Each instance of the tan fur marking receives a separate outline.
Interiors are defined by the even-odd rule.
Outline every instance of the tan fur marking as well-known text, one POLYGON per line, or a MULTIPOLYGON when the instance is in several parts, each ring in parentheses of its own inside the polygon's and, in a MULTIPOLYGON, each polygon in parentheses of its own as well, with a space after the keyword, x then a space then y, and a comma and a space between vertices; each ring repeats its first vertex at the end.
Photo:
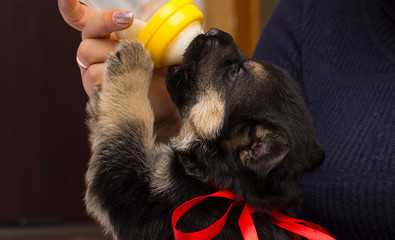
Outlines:
POLYGON ((160 194, 160 193, 164 193, 170 189, 174 183, 172 181, 170 168, 171 160, 173 156, 172 149, 167 145, 163 144, 159 144, 155 146, 155 159, 158 159, 152 167, 152 179, 150 187, 151 187, 153 192, 160 194))
POLYGON ((186 150, 191 147, 191 145, 197 141, 215 139, 213 138, 217 137, 222 127, 225 109, 225 102, 217 92, 213 90, 209 90, 199 98, 197 104, 194 105, 190 111, 188 116, 183 120, 179 134, 172 141, 172 145, 176 148, 181 151, 186 150))
POLYGON ((250 67, 252 71, 255 75, 259 75, 261 77, 267 76, 268 74, 262 65, 256 62, 251 60, 252 61, 247 62, 246 65, 250 67))
POLYGON ((245 166, 248 160, 247 158, 248 154, 248 150, 242 150, 239 155, 241 160, 242 160, 242 162, 245 166))
POLYGON ((242 132, 233 138, 232 143, 233 149, 237 149, 237 148, 249 145, 251 142, 251 140, 248 135, 248 131, 247 130, 243 132, 242 132))
POLYGON ((205 94, 200 97, 197 104, 193 106, 190 112, 189 118, 191 122, 196 130, 197 134, 206 140, 213 139, 218 136, 220 129, 222 128, 225 109, 225 103, 223 99, 216 91, 212 90, 208 90, 205 94))
POLYGON ((103 230, 105 235, 110 236, 115 240, 117 239, 116 235, 111 223, 110 222, 108 212, 104 210, 101 206, 100 202, 95 195, 91 197, 87 196, 86 199, 86 205, 87 213, 94 217, 95 220, 102 226, 103 226, 103 230))
POLYGON ((181 128, 179 134, 171 140, 171 143, 173 147, 181 151, 185 151, 185 150, 189 149, 194 142, 199 141, 198 136, 193 127, 191 122, 189 121, 184 120, 181 126, 181 128))
POLYGON ((270 130, 263 128, 259 126, 257 127, 256 128, 256 132, 255 134, 257 138, 262 138, 271 132, 270 130))

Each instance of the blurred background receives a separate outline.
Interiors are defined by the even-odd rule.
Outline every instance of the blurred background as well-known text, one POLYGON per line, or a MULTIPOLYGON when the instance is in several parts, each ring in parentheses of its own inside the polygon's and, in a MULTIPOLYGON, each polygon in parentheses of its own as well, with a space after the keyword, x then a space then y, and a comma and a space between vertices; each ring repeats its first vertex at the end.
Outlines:
MULTIPOLYGON (((80 33, 68 26, 59 14, 56 0, 14 1, 0 1, 0 26, 2 30, 0 37, 0 203, 0 239, 71 239, 80 240, 106 239, 85 213, 83 201, 84 189, 84 176, 89 158, 89 146, 87 140, 87 129, 85 125, 85 106, 87 97, 82 87, 79 70, 75 61, 76 51, 81 39, 80 33)), ((204 28, 217 27, 230 33, 244 52, 251 57, 260 34, 278 1, 277 0, 197 0, 196 4, 203 12, 205 16, 204 28)))

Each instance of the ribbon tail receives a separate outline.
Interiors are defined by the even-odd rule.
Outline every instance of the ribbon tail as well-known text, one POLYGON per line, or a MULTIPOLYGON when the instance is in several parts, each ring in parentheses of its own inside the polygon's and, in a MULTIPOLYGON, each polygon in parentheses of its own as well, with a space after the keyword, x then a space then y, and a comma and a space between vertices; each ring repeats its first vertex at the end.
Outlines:
POLYGON ((287 230, 293 233, 295 233, 306 238, 310 240, 335 240, 325 229, 316 224, 301 220, 290 217, 285 215, 281 213, 277 210, 273 210, 271 214, 274 219, 274 224, 287 230))
POLYGON ((244 239, 253 240, 259 240, 258 235, 252 218, 251 213, 247 205, 247 203, 244 207, 242 212, 239 218, 238 223, 244 239))
POLYGON ((303 225, 295 223, 291 223, 275 222, 276 225, 289 231, 297 234, 306 238, 310 240, 334 240, 334 238, 329 235, 325 233, 309 227, 307 227, 303 225))

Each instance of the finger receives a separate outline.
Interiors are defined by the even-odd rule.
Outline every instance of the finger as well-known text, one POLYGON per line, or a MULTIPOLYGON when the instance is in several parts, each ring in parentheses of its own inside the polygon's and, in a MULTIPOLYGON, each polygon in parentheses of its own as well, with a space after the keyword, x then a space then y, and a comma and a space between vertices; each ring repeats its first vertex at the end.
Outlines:
POLYGON ((85 25, 87 21, 95 12, 96 11, 91 8, 81 4, 76 0, 58 0, 58 7, 61 14, 66 23, 67 23, 72 27, 80 31, 82 31, 82 30, 85 25))
POLYGON ((81 73, 83 85, 85 91, 89 97, 95 96, 94 95, 96 91, 97 91, 97 89, 101 84, 102 83, 105 70, 105 64, 103 63, 97 63, 99 64, 94 64, 90 66, 86 69, 81 69, 81 73))
POLYGON ((88 19, 82 32, 82 39, 93 38, 108 38, 112 32, 119 31, 128 28, 133 22, 133 13, 128 10, 111 9, 107 9, 98 12, 88 19))
POLYGON ((96 63, 101 63, 105 62, 108 53, 113 52, 119 42, 114 40, 106 39, 86 39, 81 42, 78 48, 77 52, 77 56, 80 62, 81 63, 86 66, 89 66, 96 63))

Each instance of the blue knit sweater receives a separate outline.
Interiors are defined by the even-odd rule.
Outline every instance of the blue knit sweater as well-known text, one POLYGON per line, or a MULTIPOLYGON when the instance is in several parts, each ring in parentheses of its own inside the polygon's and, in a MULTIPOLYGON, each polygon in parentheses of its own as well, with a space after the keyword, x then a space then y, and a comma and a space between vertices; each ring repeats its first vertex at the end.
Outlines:
POLYGON ((324 227, 336 238, 341 240, 384 239, 395 239, 395 77, 395 0, 282 0, 265 29, 257 46, 254 58, 271 61, 288 70, 300 84, 304 91, 313 117, 317 139, 326 151, 327 157, 322 167, 304 178, 304 200, 300 218, 316 223, 324 227))

